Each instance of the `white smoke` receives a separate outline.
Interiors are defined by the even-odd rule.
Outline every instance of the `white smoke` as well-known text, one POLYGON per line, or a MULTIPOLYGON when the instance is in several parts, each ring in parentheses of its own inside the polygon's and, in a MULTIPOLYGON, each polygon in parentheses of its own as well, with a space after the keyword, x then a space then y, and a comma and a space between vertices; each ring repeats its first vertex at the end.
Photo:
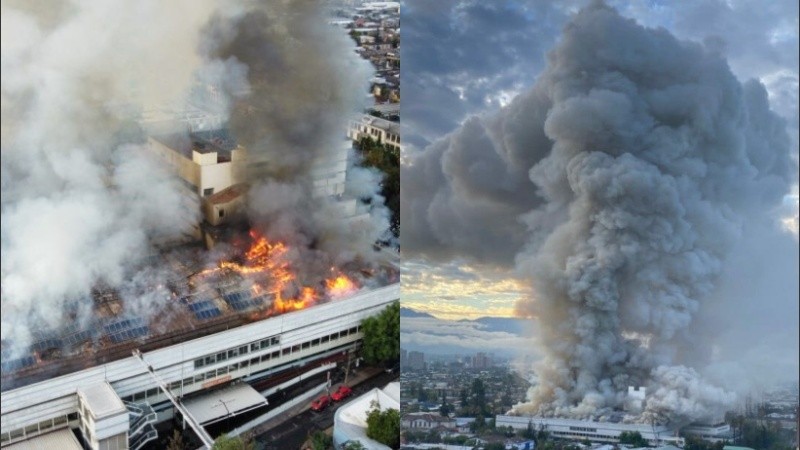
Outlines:
POLYGON ((189 198, 177 177, 142 149, 146 139, 136 122, 141 112, 183 103, 194 95, 198 85, 213 87, 218 95, 212 111, 224 122, 229 118, 235 135, 255 161, 269 164, 279 175, 250 179, 256 187, 251 195, 253 218, 271 221, 269 226, 304 230, 292 220, 299 217, 308 222, 307 246, 321 235, 330 236, 328 248, 337 255, 369 253, 377 231, 370 227, 357 235, 338 221, 321 217, 324 208, 310 198, 308 156, 323 154, 331 145, 343 145, 347 113, 359 111, 369 73, 367 62, 357 60, 343 32, 325 25, 314 4, 300 1, 269 5, 244 0, 235 3, 212 0, 164 2, 154 0, 97 2, 78 0, 63 3, 3 0, 2 19, 2 339, 5 347, 25 348, 36 330, 52 330, 74 319, 85 323, 92 310, 91 290, 99 285, 118 290, 131 314, 149 316, 161 310, 165 297, 159 289, 148 293, 142 286, 164 285, 166 267, 145 267, 144 257, 155 254, 157 246, 189 235, 200 219, 198 202, 189 198), (252 108, 270 108, 267 114, 252 114, 252 108), (299 205, 316 214, 299 215, 299 205), (293 191, 284 195, 281 185, 293 191))

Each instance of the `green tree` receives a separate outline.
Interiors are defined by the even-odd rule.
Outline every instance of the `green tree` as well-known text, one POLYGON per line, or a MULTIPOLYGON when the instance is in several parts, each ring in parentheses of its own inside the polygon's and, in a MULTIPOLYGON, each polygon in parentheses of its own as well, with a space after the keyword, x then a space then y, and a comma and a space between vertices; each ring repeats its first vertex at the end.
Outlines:
POLYGON ((316 431, 311 437, 311 445, 314 450, 327 450, 331 448, 333 443, 332 437, 321 431, 316 431))
POLYGON ((399 359, 400 351, 399 337, 400 327, 400 307, 399 302, 394 302, 378 315, 366 318, 362 322, 361 327, 364 335, 362 351, 365 361, 370 364, 375 364, 399 359))
POLYGON ((182 434, 178 429, 174 429, 172 435, 169 439, 167 445, 167 450, 183 450, 186 448, 186 444, 184 443, 182 434))
POLYGON ((342 449, 343 450, 365 450, 365 448, 363 444, 359 441, 348 441, 343 444, 342 449))
POLYGON ((486 444, 483 448, 485 449, 483 450, 505 450, 505 446, 503 443, 499 442, 494 442, 486 444))
POLYGON ((622 444, 626 444, 631 445, 635 447, 647 447, 648 443, 642 436, 639 432, 635 431, 631 432, 627 431, 623 431, 619 436, 619 442, 622 444))
POLYGON ((247 442, 239 437, 230 437, 226 434, 223 434, 216 439, 213 444, 210 450, 253 450, 254 446, 253 442, 247 442))
POLYGON ((373 405, 367 416, 367 436, 394 449, 398 449, 400 444, 400 415, 398 409, 388 409, 382 412, 374 402, 373 405))
POLYGON ((441 416, 444 417, 448 417, 449 415, 452 411, 452 406, 447 403, 446 395, 444 391, 442 393, 442 402, 439 411, 441 416))

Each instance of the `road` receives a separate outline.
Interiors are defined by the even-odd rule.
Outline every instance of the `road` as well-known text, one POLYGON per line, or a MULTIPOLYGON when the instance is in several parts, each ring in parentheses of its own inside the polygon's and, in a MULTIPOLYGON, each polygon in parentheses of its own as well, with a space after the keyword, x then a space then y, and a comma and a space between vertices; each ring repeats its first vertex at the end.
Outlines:
POLYGON ((376 376, 359 384, 353 388, 353 395, 342 403, 335 403, 319 413, 309 410, 289 418, 281 424, 260 435, 255 437, 255 450, 284 450, 299 449, 309 436, 318 431, 326 430, 333 425, 333 418, 336 408, 352 399, 357 397, 376 387, 383 387, 390 382, 396 380, 398 376, 397 372, 393 373, 382 372, 376 376))

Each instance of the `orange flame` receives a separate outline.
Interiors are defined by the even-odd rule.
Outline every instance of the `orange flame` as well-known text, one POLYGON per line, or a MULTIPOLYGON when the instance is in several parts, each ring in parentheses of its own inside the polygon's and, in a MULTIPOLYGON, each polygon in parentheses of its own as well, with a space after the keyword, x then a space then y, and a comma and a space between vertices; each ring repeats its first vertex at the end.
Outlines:
MULTIPOLYGON (((254 279, 252 289, 253 296, 258 296, 266 293, 271 295, 273 302, 267 314, 272 314, 303 309, 316 303, 319 299, 317 290, 309 286, 300 287, 298 294, 288 298, 284 298, 285 293, 296 278, 284 256, 288 251, 288 247, 284 243, 278 242, 271 242, 251 230, 250 235, 254 241, 245 254, 245 261, 242 265, 233 261, 221 261, 217 267, 202 271, 198 275, 207 275, 215 273, 229 271, 254 279)), ((326 291, 330 298, 339 298, 348 295, 358 289, 357 285, 345 275, 341 274, 335 277, 325 280, 326 291)))
POLYGON ((349 295, 357 290, 358 288, 356 284, 346 276, 342 274, 332 279, 326 280, 326 286, 328 294, 332 298, 340 298, 349 295))

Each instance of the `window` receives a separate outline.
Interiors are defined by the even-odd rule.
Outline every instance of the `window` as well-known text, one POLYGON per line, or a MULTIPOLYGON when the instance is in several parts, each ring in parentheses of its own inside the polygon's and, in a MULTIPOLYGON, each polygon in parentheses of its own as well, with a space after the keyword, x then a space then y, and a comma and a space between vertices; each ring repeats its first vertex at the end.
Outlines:
POLYGON ((291 349, 289 347, 282 349, 282 355, 288 355, 290 353, 291 349))
POLYGON ((250 364, 253 365, 258 364, 259 360, 259 358, 257 357, 250 360, 250 364))
POLYGON ((189 377, 182 380, 184 386, 187 385, 193 384, 194 382, 194 381, 193 377, 189 377))
POLYGON ((225 214, 225 213, 224 209, 220 209, 218 212, 218 216, 219 218, 223 218, 225 214))
POLYGON ((24 428, 26 429, 25 430, 25 434, 28 435, 39 432, 38 431, 38 424, 35 424, 24 428))
POLYGON ((244 360, 239 364, 241 368, 244 368, 249 366, 249 360, 244 360))
POLYGON ((203 359, 199 359, 194 361, 194 365, 195 369, 200 368, 202 368, 204 365, 204 361, 203 359))
POLYGON ((278 337, 275 337, 271 338, 271 344, 274 345, 278 345, 280 343, 280 339, 278 337))
POLYGON ((302 349, 304 349, 304 350, 309 348, 310 346, 310 342, 304 342, 302 345, 302 349))
POLYGON ((236 349, 230 349, 232 350, 228 350, 227 355, 228 358, 232 358, 238 355, 238 350, 236 349))
POLYGON ((330 339, 330 337, 328 336, 323 336, 321 339, 321 343, 325 343, 329 341, 330 339))
POLYGON ((331 336, 331 340, 335 340, 339 338, 339 333, 337 332, 338 333, 333 333, 331 336))
POLYGON ((239 355, 243 355, 248 353, 248 348, 246 345, 244 346, 239 347, 238 351, 239 355))
POLYGON ((58 416, 60 417, 56 417, 53 422, 55 426, 66 423, 67 422, 67 418, 64 416, 58 416))
POLYGON ((270 346, 270 341, 267 339, 263 340, 262 340, 260 344, 261 349, 262 349, 266 348, 270 346))
POLYGON ((253 351, 257 351, 260 347, 260 343, 253 343, 251 344, 250 345, 250 350, 253 351))
POLYGON ((10 433, 10 439, 13 439, 24 436, 23 435, 23 431, 22 429, 18 429, 13 431, 10 433))
POLYGON ((156 396, 159 392, 159 390, 158 388, 154 388, 149 390, 145 393, 148 398, 156 396))
POLYGON ((228 372, 228 367, 222 367, 217 370, 217 376, 227 374, 228 372))
POLYGON ((300 349, 300 345, 296 345, 291 348, 291 353, 294 353, 299 351, 300 349))
POLYGON ((314 339, 311 344, 313 346, 318 346, 320 343, 320 339, 314 339))
POLYGON ((207 188, 203 190, 203 196, 206 197, 207 197, 214 194, 214 188, 207 188))
POLYGON ((230 366, 229 365, 229 370, 232 371, 237 370, 239 366, 238 363, 235 363, 230 366))
POLYGON ((275 351, 273 352, 272 352, 271 356, 274 360, 274 358, 278 358, 280 356, 280 352, 279 351, 275 351))
POLYGON ((200 382, 204 380, 205 378, 205 373, 194 376, 194 381, 196 382, 200 382))
POLYGON ((269 360, 270 358, 270 354, 266 354, 261 356, 261 362, 264 362, 269 360))

